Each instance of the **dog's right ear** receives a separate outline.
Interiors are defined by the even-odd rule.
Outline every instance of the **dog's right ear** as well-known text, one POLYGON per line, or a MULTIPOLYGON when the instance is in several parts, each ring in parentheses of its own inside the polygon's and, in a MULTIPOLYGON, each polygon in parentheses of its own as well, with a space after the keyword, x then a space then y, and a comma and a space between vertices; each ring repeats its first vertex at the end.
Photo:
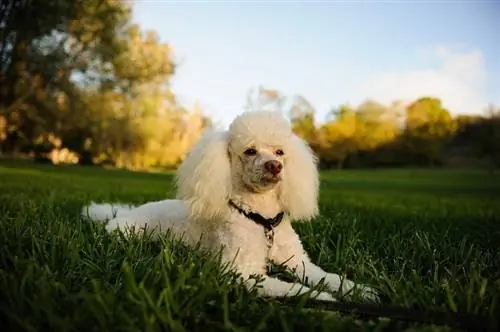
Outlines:
POLYGON ((195 144, 180 166, 177 171, 177 182, 178 190, 177 197, 186 201, 190 214, 190 218, 201 220, 212 220, 219 217, 227 211, 227 204, 231 191, 231 177, 230 162, 228 152, 228 132, 213 132, 211 131, 204 134, 200 140, 195 144))

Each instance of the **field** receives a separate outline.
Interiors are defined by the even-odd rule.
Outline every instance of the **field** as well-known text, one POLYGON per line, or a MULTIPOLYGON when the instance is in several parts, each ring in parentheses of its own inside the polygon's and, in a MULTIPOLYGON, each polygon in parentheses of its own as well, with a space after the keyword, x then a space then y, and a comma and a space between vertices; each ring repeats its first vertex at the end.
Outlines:
MULTIPOLYGON (((167 236, 159 243, 137 238, 127 241, 116 235, 108 235, 101 225, 79 218, 81 206, 91 200, 139 203, 173 196, 172 174, 150 174, 92 168, 41 166, 0 162, 0 306, 0 322, 5 331, 181 331, 235 330, 242 331, 297 331, 301 329, 324 331, 343 330, 449 330, 445 327, 405 324, 386 320, 358 321, 353 317, 316 310, 304 310, 304 301, 291 305, 279 300, 261 299, 234 282, 236 277, 199 251, 189 249, 167 236)), ((385 304, 422 309, 432 309, 500 317, 500 175, 492 176, 483 171, 467 170, 375 170, 361 171, 323 172, 320 202, 322 216, 311 223, 295 225, 313 261, 329 271, 345 273, 350 277, 377 287, 386 299, 385 304)))

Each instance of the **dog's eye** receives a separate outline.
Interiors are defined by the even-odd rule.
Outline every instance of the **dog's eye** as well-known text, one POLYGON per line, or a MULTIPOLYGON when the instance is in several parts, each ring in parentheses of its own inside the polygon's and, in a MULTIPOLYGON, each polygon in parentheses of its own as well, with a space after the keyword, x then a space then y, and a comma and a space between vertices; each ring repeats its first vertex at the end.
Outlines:
POLYGON ((257 153, 256 149, 252 148, 250 148, 244 151, 244 153, 245 155, 250 156, 256 155, 257 153))
POLYGON ((282 156, 284 155, 284 151, 280 149, 279 149, 275 151, 275 154, 278 156, 282 156))

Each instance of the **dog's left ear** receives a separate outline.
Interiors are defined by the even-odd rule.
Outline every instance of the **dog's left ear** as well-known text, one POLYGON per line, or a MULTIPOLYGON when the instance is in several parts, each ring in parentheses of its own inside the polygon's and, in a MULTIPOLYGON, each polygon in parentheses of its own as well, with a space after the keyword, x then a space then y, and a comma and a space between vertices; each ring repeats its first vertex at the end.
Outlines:
POLYGON ((291 220, 309 220, 318 215, 318 205, 319 177, 317 166, 317 159, 307 143, 297 136, 293 135, 289 149, 286 153, 283 182, 281 184, 280 200, 285 210, 290 216, 291 220))

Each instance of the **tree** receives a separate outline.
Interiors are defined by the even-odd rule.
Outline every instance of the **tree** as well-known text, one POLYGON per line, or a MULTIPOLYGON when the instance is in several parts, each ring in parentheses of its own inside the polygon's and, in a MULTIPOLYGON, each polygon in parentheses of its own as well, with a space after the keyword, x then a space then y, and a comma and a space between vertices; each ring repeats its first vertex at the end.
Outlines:
POLYGON ((398 122, 399 117, 397 111, 393 108, 385 106, 372 100, 368 100, 358 106, 355 110, 358 121, 356 134, 359 148, 363 151, 368 151, 373 150, 384 144, 394 140, 399 133, 398 122))
POLYGON ((258 86, 258 87, 250 90, 247 95, 247 99, 246 104, 244 108, 249 111, 254 110, 268 109, 269 110, 282 111, 287 98, 282 93, 275 89, 270 88, 266 88, 262 86, 258 86))
POLYGON ((95 0, 81 1, 55 0, 47 2, 17 0, 8 4, 2 3, 2 36, 0 52, 2 59, 2 78, 0 89, 4 93, 0 110, 0 148, 7 153, 18 151, 44 158, 53 149, 67 148, 77 153, 80 163, 106 162, 121 167, 141 168, 153 165, 172 166, 182 158, 185 152, 209 122, 199 110, 192 114, 178 105, 169 83, 175 69, 171 46, 161 42, 154 31, 145 31, 130 22, 130 2, 123 0, 95 0))
POLYGON ((120 49, 119 34, 120 28, 130 20, 130 6, 124 1, 99 0, 81 1, 62 0, 45 2, 39 1, 17 0, 6 4, 2 2, 2 38, 1 42, 2 74, 0 85, 2 93, 2 102, 0 113, 8 122, 8 133, 3 145, 11 150, 37 150, 36 145, 45 144, 46 133, 56 131, 59 115, 57 107, 59 95, 64 92, 76 93, 72 79, 76 74, 85 75, 93 70, 93 63, 109 61, 111 55, 120 49))
POLYGON ((303 139, 313 146, 316 144, 316 134, 317 130, 315 122, 315 110, 313 105, 304 97, 300 95, 296 95, 290 99, 290 104, 288 113, 291 120, 292 128, 295 134, 296 134, 303 139))
POLYGON ((276 89, 260 87, 250 90, 247 96, 247 102, 245 106, 245 110, 260 110, 265 109, 280 112, 287 115, 291 122, 293 131, 298 135, 310 143, 315 139, 315 133, 316 131, 314 113, 315 115, 315 110, 312 104, 303 96, 297 95, 289 97, 276 89))
POLYGON ((436 98, 424 97, 415 101, 406 108, 406 125, 404 134, 407 144, 411 151, 425 159, 429 165, 433 166, 436 162, 440 162, 445 144, 452 138, 458 126, 451 116, 448 110, 443 107, 440 100, 436 98))
POLYGON ((462 150, 472 151, 472 154, 476 157, 485 160, 491 173, 494 173, 495 169, 500 167, 500 108, 490 105, 485 110, 483 114, 479 116, 470 116, 466 117, 462 116, 458 119, 459 128, 453 141, 454 145, 462 148, 462 150))
POLYGON ((319 129, 317 143, 317 148, 321 156, 328 163, 335 163, 337 168, 342 169, 348 156, 358 150, 359 144, 356 135, 357 126, 359 121, 357 117, 354 109, 347 105, 342 105, 338 108, 333 110, 334 119, 322 125, 319 129))
POLYGON ((485 111, 486 115, 482 123, 483 128, 484 128, 479 145, 480 147, 480 151, 489 159, 490 163, 490 170, 492 174, 496 168, 500 167, 500 108, 496 107, 490 104, 485 111))

